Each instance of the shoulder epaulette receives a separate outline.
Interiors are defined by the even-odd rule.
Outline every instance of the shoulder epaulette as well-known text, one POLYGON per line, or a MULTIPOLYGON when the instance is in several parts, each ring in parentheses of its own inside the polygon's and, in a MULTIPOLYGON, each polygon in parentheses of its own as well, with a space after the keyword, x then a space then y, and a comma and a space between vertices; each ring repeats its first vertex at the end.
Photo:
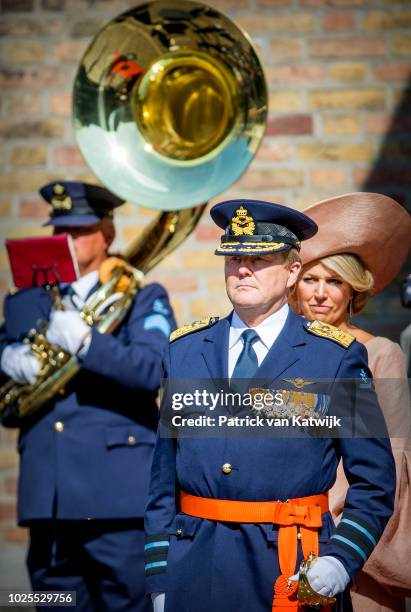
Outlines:
POLYGON ((317 320, 305 323, 306 328, 309 332, 321 337, 329 339, 339 344, 345 348, 347 348, 354 342, 355 338, 354 336, 332 325, 317 320))
POLYGON ((212 326, 219 321, 219 317, 207 317, 198 321, 191 322, 191 324, 185 325, 175 330, 170 336, 169 341, 172 342, 186 335, 212 326))

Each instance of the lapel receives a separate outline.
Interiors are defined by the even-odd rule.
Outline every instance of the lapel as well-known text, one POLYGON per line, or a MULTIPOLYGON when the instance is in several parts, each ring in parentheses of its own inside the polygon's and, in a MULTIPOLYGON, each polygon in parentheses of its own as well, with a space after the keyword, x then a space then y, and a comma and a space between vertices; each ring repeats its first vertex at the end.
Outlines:
POLYGON ((306 344, 306 338, 302 323, 301 317, 293 313, 290 308, 290 310, 283 328, 279 335, 267 354, 257 371, 254 378, 259 380, 264 381, 268 384, 275 379, 292 365, 296 363, 300 359, 297 347, 306 344))
POLYGON ((222 319, 208 330, 209 331, 203 341, 202 355, 212 379, 227 379, 228 375, 228 346, 231 315, 222 319))

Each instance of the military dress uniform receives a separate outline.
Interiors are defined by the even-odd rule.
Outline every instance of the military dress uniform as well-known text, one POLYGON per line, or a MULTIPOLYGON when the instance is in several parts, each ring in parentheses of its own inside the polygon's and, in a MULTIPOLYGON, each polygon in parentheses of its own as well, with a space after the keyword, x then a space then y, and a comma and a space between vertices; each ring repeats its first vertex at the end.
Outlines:
MULTIPOLYGON (((143 534, 143 518, 158 417, 156 398, 162 371, 162 354, 175 322, 166 291, 159 284, 149 284, 140 290, 124 320, 112 334, 104 335, 93 329, 87 351, 79 358, 81 369, 65 388, 64 392, 48 402, 37 412, 18 423, 20 430, 18 445, 20 464, 18 491, 18 524, 30 528, 30 544, 28 566, 34 590, 72 590, 77 592, 77 610, 127 610, 141 612, 152 609, 144 593, 143 534)), ((5 303, 5 322, 1 336, 1 349, 23 338, 39 320, 49 321, 53 299, 44 288, 32 288, 7 296, 5 303)), ((100 191, 84 193, 84 184, 63 182, 66 194, 73 202, 73 218, 95 222, 96 211, 101 212, 100 191)), ((65 215, 64 223, 69 225, 74 220, 65 215)), ((112 208, 105 200, 104 212, 112 208)), ((99 288, 98 281, 88 293, 99 288)), ((62 290, 63 297, 69 287, 62 290)))
MULTIPOLYGON (((271 610, 275 582, 284 572, 279 556, 286 529, 293 528, 289 556, 282 562, 285 567, 296 553, 295 561, 288 568, 288 578, 295 573, 307 552, 302 549, 303 539, 318 533, 320 556, 329 555, 339 560, 353 581, 376 544, 392 512, 395 486, 395 475, 390 443, 385 437, 371 438, 347 435, 337 437, 309 435, 301 436, 212 435, 167 435, 167 423, 158 431, 153 462, 148 506, 145 517, 147 591, 153 593, 165 593, 165 612, 262 612, 271 610), (336 530, 327 507, 326 494, 334 482, 341 456, 350 485, 341 522, 336 530), (249 502, 263 512, 262 502, 275 503, 275 510, 268 519, 247 519, 249 502), (309 520, 313 506, 300 513, 299 508, 307 498, 316 500, 317 523, 309 520)), ((329 381, 328 402, 322 404, 321 411, 351 410, 352 384, 341 402, 338 398, 342 388, 334 382, 344 378, 354 384, 362 380, 360 402, 365 414, 379 414, 379 407, 369 379, 365 348, 352 337, 338 329, 305 320, 289 311, 280 332, 253 376, 259 388, 263 380, 265 388, 315 395, 316 381, 329 381)), ((284 207, 249 201, 234 201, 217 205, 213 218, 227 230, 216 253, 253 254, 262 246, 268 253, 295 245, 306 236, 305 217, 284 207), (243 235, 237 228, 242 224, 250 230, 243 235)), ((176 331, 165 355, 165 376, 168 381, 209 379, 219 389, 228 376, 228 359, 231 315, 223 319, 211 319, 176 331)), ((170 396, 164 393, 162 412, 170 413, 170 396)), ((195 413, 210 414, 207 408, 195 406, 195 413)))

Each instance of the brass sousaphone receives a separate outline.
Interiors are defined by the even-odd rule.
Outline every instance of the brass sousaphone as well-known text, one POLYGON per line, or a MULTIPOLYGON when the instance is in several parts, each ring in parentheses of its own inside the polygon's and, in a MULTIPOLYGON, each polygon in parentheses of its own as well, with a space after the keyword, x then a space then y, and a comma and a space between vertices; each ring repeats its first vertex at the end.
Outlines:
POLYGON ((183 0, 160 1, 142 4, 115 18, 98 33, 84 55, 74 85, 74 124, 78 144, 88 164, 96 175, 111 191, 128 201, 160 210, 173 211, 196 206, 223 192, 240 177, 253 158, 264 133, 267 113, 267 94, 264 74, 255 50, 247 35, 230 20, 215 9, 200 3, 183 0))
MULTIPOLYGON (((208 200, 225 190, 241 176, 253 158, 264 134, 267 112, 267 92, 263 70, 251 41, 232 21, 212 7, 187 0, 161 0, 142 4, 116 17, 97 34, 84 54, 74 83, 73 104, 74 127, 79 148, 92 171, 109 190, 125 200, 162 211, 123 255, 129 266, 109 265, 109 273, 100 290, 90 298, 80 314, 91 325, 96 323, 100 332, 107 333, 115 329, 132 303, 141 281, 135 268, 145 274, 186 238, 199 220, 208 200), (118 290, 117 279, 126 280, 126 289, 118 290), (102 313, 107 303, 111 305, 103 318, 102 313)), ((44 334, 33 330, 27 339, 42 362, 41 374, 35 384, 22 386, 10 381, 0 389, 0 414, 11 407, 18 416, 30 415, 61 389, 80 369, 76 358, 48 344, 44 334)))

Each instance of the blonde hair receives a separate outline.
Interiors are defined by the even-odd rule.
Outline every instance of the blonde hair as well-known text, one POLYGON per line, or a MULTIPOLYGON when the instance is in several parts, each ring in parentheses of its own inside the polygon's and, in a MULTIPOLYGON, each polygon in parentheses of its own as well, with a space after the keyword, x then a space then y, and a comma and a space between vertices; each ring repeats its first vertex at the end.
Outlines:
POLYGON ((319 260, 323 265, 337 274, 347 283, 352 287, 353 293, 351 300, 352 308, 353 313, 358 313, 363 309, 370 298, 372 294, 372 290, 374 285, 374 279, 372 274, 363 264, 359 258, 355 255, 347 253, 343 253, 326 257, 319 260))

